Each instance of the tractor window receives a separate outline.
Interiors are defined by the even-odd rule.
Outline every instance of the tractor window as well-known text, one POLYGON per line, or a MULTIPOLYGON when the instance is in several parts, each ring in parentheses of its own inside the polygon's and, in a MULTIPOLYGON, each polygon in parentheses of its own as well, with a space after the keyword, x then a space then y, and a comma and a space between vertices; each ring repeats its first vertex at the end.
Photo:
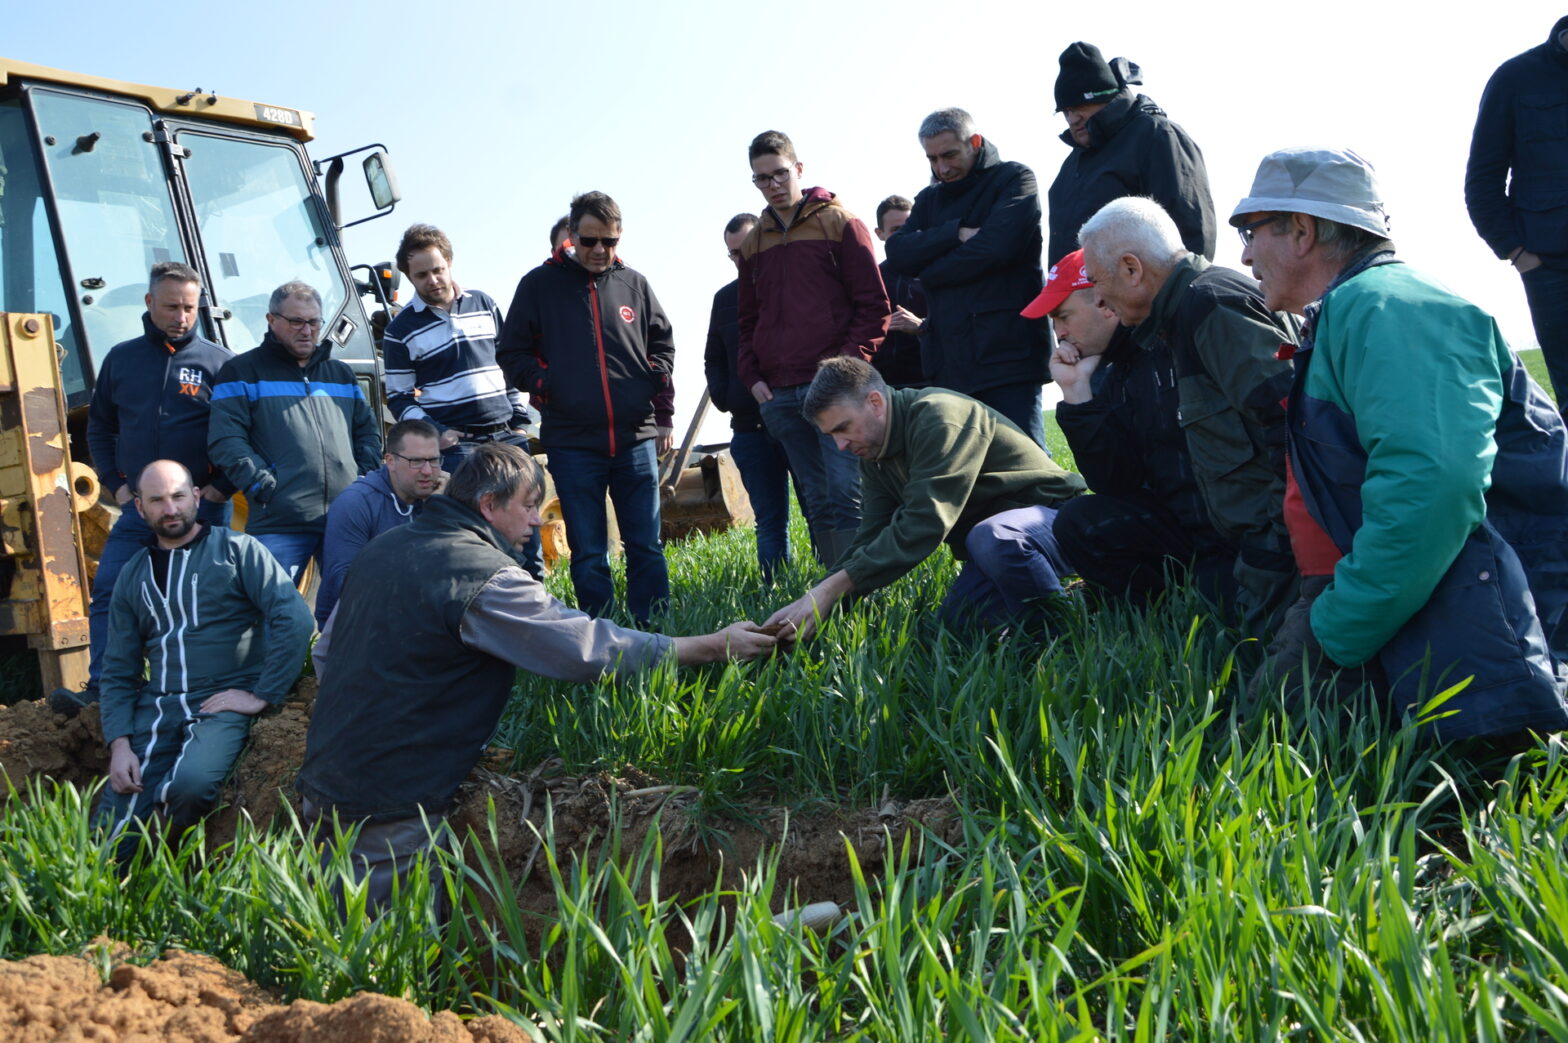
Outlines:
POLYGON ((68 289, 79 298, 87 342, 99 358, 117 342, 141 335, 149 268, 158 261, 188 261, 179 233, 168 179, 151 135, 151 116, 142 106, 34 88, 32 104, 54 192, 55 203, 75 284, 68 289))
POLYGON ((231 348, 240 352, 262 341, 270 293, 285 282, 299 279, 312 285, 323 297, 323 316, 329 324, 348 299, 345 281, 328 243, 327 232, 298 154, 289 146, 182 130, 176 140, 191 151, 183 164, 218 305, 233 312, 226 329, 231 348))
POLYGON ((62 351, 61 365, 64 389, 70 406, 82 405, 87 399, 87 380, 66 296, 65 277, 61 270, 40 185, 39 170, 28 120, 17 99, 0 102, 0 312, 52 314, 56 341, 62 351))

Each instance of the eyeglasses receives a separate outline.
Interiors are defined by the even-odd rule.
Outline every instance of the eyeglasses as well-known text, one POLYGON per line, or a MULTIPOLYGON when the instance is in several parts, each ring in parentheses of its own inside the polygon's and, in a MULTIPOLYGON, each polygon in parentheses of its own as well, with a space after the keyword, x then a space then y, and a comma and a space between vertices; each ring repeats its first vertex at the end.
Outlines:
POLYGON ((620 237, 614 237, 578 236, 573 241, 577 246, 592 249, 602 244, 607 248, 612 249, 618 245, 620 237))
POLYGON ((289 324, 292 329, 299 330, 308 327, 313 330, 318 330, 322 327, 323 323, 320 318, 313 318, 311 319, 291 317, 279 314, 274 317, 282 320, 289 324))
POLYGON ((389 450, 389 454, 402 460, 416 470, 434 469, 440 467, 442 461, 440 457, 414 458, 389 450))
POLYGON ((1244 247, 1250 247, 1256 238, 1256 231, 1265 226, 1274 223, 1279 220, 1282 215, 1278 214, 1271 214, 1265 217, 1253 222, 1238 227, 1237 230, 1244 247))
POLYGON ((737 248, 728 251, 728 255, 731 260, 739 260, 742 256, 742 251, 737 248))
POLYGON ((751 179, 752 183, 759 188, 763 188, 770 183, 776 186, 782 186, 786 184, 794 172, 792 168, 786 167, 775 170, 770 174, 756 174, 751 179))

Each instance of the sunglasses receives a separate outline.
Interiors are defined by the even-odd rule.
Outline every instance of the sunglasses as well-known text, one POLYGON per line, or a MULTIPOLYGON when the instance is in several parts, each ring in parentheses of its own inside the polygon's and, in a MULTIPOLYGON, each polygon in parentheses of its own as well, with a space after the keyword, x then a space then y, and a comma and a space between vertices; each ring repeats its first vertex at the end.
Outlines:
POLYGON ((574 237, 574 243, 580 247, 592 249, 602 244, 607 248, 613 249, 620 242, 620 237, 584 236, 574 237))

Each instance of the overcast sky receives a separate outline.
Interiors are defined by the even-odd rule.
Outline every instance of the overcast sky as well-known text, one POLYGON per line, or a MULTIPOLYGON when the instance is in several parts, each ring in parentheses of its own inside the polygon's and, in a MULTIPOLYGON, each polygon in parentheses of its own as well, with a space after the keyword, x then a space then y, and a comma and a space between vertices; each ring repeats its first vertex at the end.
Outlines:
MULTIPOLYGON (((455 243, 457 279, 508 304, 519 276, 546 258, 548 229, 576 192, 599 188, 615 197, 625 213, 622 259, 647 275, 674 324, 677 346, 677 418, 683 432, 702 390, 701 357, 712 293, 733 276, 720 236, 730 215, 763 205, 750 181, 745 146, 762 129, 782 129, 795 140, 810 184, 825 185, 870 223, 878 200, 893 192, 913 197, 930 179, 914 130, 927 112, 953 104, 968 109, 1005 158, 1030 164, 1046 189, 1067 153, 1050 93, 1061 49, 1080 38, 1143 66, 1143 87, 1201 145, 1222 222, 1245 192, 1262 155, 1281 146, 1332 145, 1358 150, 1379 169, 1401 254, 1492 312, 1517 348, 1535 343, 1519 279, 1477 237, 1463 207, 1463 170, 1481 89, 1499 62, 1544 40, 1561 9, 1529 0, 1442 17, 1431 4, 1358 2, 1051 5, 917 0, 904 3, 486 3, 331 5, 283 0, 269 5, 10 5, 0 50, 6 57, 136 82, 206 90, 316 112, 318 157, 380 140, 392 153, 405 199, 394 214, 346 233, 351 263, 389 259, 406 224, 427 220, 445 228, 455 243), (379 27, 362 13, 385 11, 379 27)), ((1217 262, 1239 267, 1240 242, 1224 229, 1217 262)), ((725 439, 724 419, 711 413, 704 437, 725 439)))

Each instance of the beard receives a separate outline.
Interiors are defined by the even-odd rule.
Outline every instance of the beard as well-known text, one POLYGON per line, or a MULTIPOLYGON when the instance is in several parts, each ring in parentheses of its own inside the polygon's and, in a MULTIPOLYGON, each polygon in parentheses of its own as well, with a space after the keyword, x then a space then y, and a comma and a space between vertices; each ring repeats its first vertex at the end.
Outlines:
POLYGON ((179 540, 186 536, 196 525, 197 512, 193 508, 190 512, 162 519, 157 524, 157 535, 167 540, 179 540))

